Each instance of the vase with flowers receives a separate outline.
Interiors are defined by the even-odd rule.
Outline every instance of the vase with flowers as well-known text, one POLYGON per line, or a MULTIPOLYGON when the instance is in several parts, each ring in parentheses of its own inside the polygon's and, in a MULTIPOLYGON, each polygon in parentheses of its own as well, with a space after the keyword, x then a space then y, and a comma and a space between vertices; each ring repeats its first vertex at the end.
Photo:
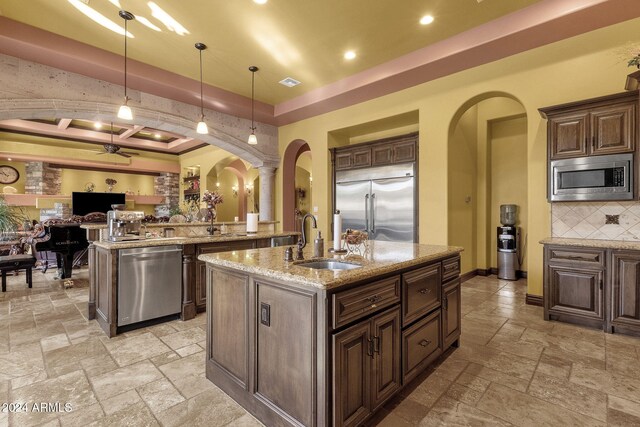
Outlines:
POLYGON ((213 223, 217 217, 216 206, 219 204, 223 203, 223 195, 217 192, 218 191, 211 192, 208 190, 206 190, 203 195, 202 200, 205 204, 207 209, 209 212, 209 217, 211 224, 208 230, 209 234, 213 235, 215 230, 213 223))

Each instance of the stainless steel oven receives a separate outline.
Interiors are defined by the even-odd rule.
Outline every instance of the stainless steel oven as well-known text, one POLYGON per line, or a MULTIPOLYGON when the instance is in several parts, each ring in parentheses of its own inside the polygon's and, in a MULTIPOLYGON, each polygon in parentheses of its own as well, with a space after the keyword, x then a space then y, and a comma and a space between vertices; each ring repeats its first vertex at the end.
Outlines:
POLYGON ((584 157, 551 161, 549 169, 549 201, 582 201, 605 200, 633 200, 633 153, 613 155, 584 157))

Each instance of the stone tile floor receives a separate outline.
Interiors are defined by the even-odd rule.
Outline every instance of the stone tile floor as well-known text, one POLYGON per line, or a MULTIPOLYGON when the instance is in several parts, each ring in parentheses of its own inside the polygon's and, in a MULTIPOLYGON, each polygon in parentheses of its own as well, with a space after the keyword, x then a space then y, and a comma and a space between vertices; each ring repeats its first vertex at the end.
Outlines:
MULTIPOLYGON (((33 290, 26 289, 24 274, 9 277, 8 291, 0 297, 0 403, 28 403, 28 412, 0 412, 0 426, 75 426, 152 425, 175 426, 260 426, 258 422, 204 377, 205 316, 201 315, 188 322, 174 321, 129 332, 112 339, 107 338, 95 322, 86 320, 88 293, 87 269, 74 270, 74 287, 65 290, 60 280, 53 279, 53 272, 35 272, 33 290), (33 403, 70 403, 72 411, 34 411, 33 403)), ((462 288, 463 328, 461 346, 385 407, 373 422, 381 426, 448 425, 507 425, 540 426, 640 425, 640 339, 542 320, 542 308, 525 305, 526 281, 501 281, 494 277, 475 277, 464 283, 462 288)))

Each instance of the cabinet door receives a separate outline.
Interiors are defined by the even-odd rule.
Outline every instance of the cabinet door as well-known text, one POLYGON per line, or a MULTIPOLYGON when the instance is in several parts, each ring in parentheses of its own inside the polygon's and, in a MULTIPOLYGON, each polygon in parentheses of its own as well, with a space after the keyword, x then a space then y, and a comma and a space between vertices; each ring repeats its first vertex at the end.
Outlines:
POLYGON ((460 337, 461 329, 461 294, 460 279, 456 279, 444 285, 443 292, 442 328, 443 330, 443 349, 446 349, 460 337))
POLYGON ((372 146, 372 165, 374 166, 385 165, 390 165, 393 161, 393 147, 391 143, 387 144, 372 146))
POLYGON ((614 252, 612 256, 613 274, 613 278, 611 300, 611 321, 614 326, 628 326, 636 327, 640 332, 640 253, 620 252, 614 252))
POLYGON ((363 167, 367 167, 371 166, 371 148, 369 147, 354 149, 352 153, 352 166, 356 168, 363 167))
POLYGON ((442 275, 441 272, 441 262, 434 264, 403 274, 402 279, 403 326, 406 326, 419 318, 423 315, 440 306, 441 296, 442 275))
POLYGON ((561 314, 585 318, 603 320, 602 286, 603 282, 603 271, 599 269, 591 269, 584 267, 575 267, 555 265, 549 265, 549 305, 548 309, 551 314, 561 314))
MULTIPOLYGON (((196 251, 197 255, 235 250, 251 249, 256 247, 256 241, 252 240, 248 240, 244 241, 235 241, 207 244, 202 244, 198 246, 196 251)), ((206 300, 207 296, 206 289, 206 263, 202 261, 197 260, 195 264, 196 271, 195 284, 195 302, 197 310, 201 311, 206 308, 206 300)))
POLYGON ((373 343, 370 337, 370 321, 365 321, 349 328, 333 336, 333 420, 333 425, 337 427, 344 426, 357 426, 371 413, 371 392, 370 388, 371 364, 373 353, 373 343))
POLYGON ((335 157, 335 170, 343 170, 348 169, 352 167, 352 155, 351 151, 342 151, 340 152, 336 152, 335 157))
POLYGON ((406 141, 395 143, 393 149, 393 163, 410 162, 414 162, 416 159, 416 143, 415 139, 410 141, 406 141))
POLYGON ((633 152, 635 147, 634 141, 635 129, 635 104, 629 103, 598 108, 591 111, 590 130, 592 144, 591 149, 591 154, 611 154, 633 152))
POLYGON ((551 117, 548 124, 549 128, 550 154, 551 159, 558 159, 585 156, 587 155, 587 146, 586 142, 587 136, 587 128, 588 122, 587 120, 588 112, 579 112, 560 116, 551 117))
POLYGON ((374 353, 372 379, 372 408, 374 410, 397 391, 401 385, 401 367, 400 346, 401 342, 400 325, 401 321, 400 308, 396 307, 388 312, 383 313, 373 318, 372 323, 374 353))

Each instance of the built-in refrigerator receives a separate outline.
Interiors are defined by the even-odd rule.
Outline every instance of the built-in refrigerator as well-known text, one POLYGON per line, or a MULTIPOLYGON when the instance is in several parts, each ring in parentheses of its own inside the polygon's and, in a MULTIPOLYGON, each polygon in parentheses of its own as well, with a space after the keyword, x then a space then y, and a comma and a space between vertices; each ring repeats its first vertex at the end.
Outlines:
POLYGON ((348 228, 367 231, 371 240, 414 242, 417 241, 417 230, 415 216, 415 179, 414 164, 404 164, 343 171, 336 172, 335 198, 336 208, 342 215, 343 231, 348 228))

